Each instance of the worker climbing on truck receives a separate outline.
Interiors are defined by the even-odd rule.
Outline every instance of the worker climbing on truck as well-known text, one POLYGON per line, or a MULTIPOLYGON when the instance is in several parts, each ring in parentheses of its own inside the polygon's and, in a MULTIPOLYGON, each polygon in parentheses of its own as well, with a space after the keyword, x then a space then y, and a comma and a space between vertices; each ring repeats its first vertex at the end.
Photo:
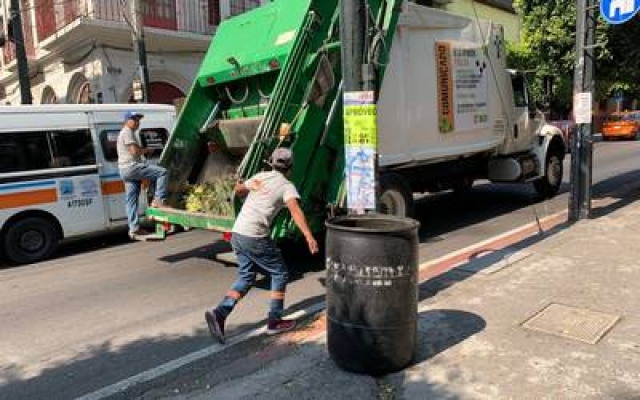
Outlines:
POLYGON ((235 186, 235 193, 240 196, 247 196, 233 227, 232 232, 231 244, 237 257, 238 265, 238 278, 217 307, 205 312, 205 318, 212 336, 222 344, 225 340, 225 322, 231 312, 241 298, 246 295, 255 282, 257 272, 269 274, 271 279, 271 296, 267 330, 267 334, 275 334, 293 329, 296 325, 295 320, 282 320, 285 293, 288 277, 288 270, 280 251, 270 237, 272 221, 285 205, 289 210, 293 220, 303 234, 312 255, 318 253, 318 245, 312 234, 298 200, 300 196, 294 185, 286 178, 293 165, 293 156, 291 150, 284 148, 277 148, 271 155, 269 164, 273 170, 258 173, 246 181, 238 181, 235 186))
POLYGON ((144 115, 134 111, 130 111, 124 114, 124 125, 118 136, 117 143, 118 165, 120 175, 124 181, 126 201, 126 211, 128 222, 130 239, 136 240, 148 233, 140 229, 138 210, 139 197, 143 180, 151 180, 155 185, 155 194, 151 206, 159 208, 166 208, 167 186, 167 170, 160 166, 148 164, 144 156, 151 154, 155 150, 143 146, 137 133, 144 115))

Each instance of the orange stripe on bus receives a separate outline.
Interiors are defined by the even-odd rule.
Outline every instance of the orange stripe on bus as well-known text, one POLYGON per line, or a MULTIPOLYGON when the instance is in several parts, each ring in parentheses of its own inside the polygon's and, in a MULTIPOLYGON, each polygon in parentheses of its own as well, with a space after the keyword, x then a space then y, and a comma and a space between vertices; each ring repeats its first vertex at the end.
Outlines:
POLYGON ((125 190, 123 181, 111 181, 109 182, 103 182, 102 185, 102 191, 103 195, 110 195, 124 193, 125 190))
POLYGON ((0 209, 4 209, 15 208, 33 205, 57 202, 57 189, 44 189, 33 191, 23 192, 0 195, 0 209))
MULTIPOLYGON (((120 194, 125 192, 124 182, 120 180, 118 181, 111 181, 102 183, 102 191, 103 195, 109 195, 120 194)), ((142 180, 142 188, 148 189, 149 185, 149 180, 142 180)))

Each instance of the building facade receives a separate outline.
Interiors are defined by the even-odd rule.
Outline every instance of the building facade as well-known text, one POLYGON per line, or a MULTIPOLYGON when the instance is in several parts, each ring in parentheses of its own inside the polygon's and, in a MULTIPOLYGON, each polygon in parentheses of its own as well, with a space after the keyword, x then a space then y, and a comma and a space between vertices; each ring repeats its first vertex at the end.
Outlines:
MULTIPOLYGON (((119 103, 132 101, 132 83, 138 76, 137 56, 133 48, 132 30, 129 0, 21 0, 23 27, 34 104, 49 103, 119 103)), ((151 86, 150 102, 169 104, 186 95, 217 26, 224 19, 254 8, 269 0, 141 0, 142 12, 151 86)), ((20 104, 20 95, 14 45, 8 41, 2 51, 0 62, 0 104, 20 104)), ((0 17, 6 33, 10 0, 0 0, 0 17)))

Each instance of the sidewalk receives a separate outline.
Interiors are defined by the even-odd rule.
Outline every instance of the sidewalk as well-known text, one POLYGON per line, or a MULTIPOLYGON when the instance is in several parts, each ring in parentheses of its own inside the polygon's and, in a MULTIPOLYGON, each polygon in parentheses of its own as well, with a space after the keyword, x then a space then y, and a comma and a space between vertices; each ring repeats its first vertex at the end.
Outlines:
POLYGON ((420 290, 418 346, 414 364, 404 371, 379 379, 343 372, 332 363, 325 348, 324 316, 319 316, 306 327, 288 336, 260 340, 200 365, 178 379, 167 379, 165 385, 145 392, 142 398, 227 399, 469 399, 640 399, 640 200, 640 190, 634 189, 616 203, 615 199, 600 201, 594 213, 601 216, 523 243, 521 247, 490 254, 480 254, 472 261, 422 284, 420 290), (524 323, 537 314, 538 330, 524 327, 524 323), (549 312, 538 314, 550 305, 549 312))

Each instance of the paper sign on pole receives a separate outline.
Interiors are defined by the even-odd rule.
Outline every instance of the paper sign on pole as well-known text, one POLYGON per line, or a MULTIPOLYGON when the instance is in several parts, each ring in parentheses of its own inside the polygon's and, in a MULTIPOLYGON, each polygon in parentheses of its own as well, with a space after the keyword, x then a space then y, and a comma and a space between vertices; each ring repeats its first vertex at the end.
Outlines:
POLYGON ((573 107, 574 111, 574 116, 576 124, 590 124, 592 121, 593 110, 592 99, 592 92, 583 92, 575 94, 573 107))
POLYGON ((377 150, 377 123, 376 118, 377 110, 373 91, 366 91, 362 92, 344 92, 344 128, 345 150, 345 173, 347 188, 347 207, 362 213, 366 210, 376 210, 376 190, 375 173, 377 150))

